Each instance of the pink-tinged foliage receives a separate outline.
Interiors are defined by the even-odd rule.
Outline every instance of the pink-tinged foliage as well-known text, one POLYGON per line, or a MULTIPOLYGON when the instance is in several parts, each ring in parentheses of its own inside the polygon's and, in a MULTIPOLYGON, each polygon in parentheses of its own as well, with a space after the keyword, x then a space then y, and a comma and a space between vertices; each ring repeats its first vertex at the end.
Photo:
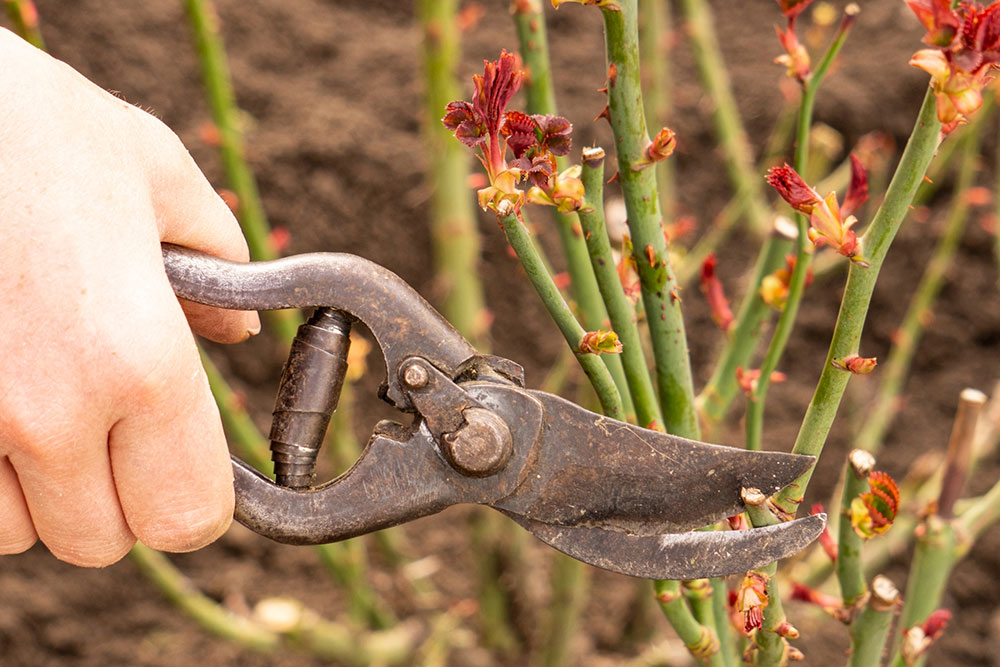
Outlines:
MULTIPOLYGON (((735 372, 738 385, 747 396, 752 396, 756 391, 761 373, 761 369, 755 369, 745 370, 740 365, 735 372)), ((785 374, 779 371, 772 371, 770 378, 771 383, 779 383, 785 381, 787 378, 785 374)))
POLYGON ((755 571, 750 571, 745 576, 737 593, 734 606, 736 611, 743 615, 743 631, 748 633, 755 629, 759 630, 763 623, 763 612, 769 602, 767 587, 769 579, 765 574, 755 571))
POLYGON ((857 264, 867 267, 868 263, 861 255, 861 243, 851 228, 858 220, 849 212, 867 198, 867 177, 860 160, 852 159, 852 179, 848 197, 850 204, 846 209, 838 204, 835 193, 831 193, 823 200, 815 190, 809 186, 793 168, 786 164, 769 170, 766 179, 793 208, 809 217, 810 227, 808 231, 809 238, 815 246, 827 245, 857 264))
POLYGON ((906 629, 903 633, 903 640, 900 648, 902 656, 906 664, 913 664, 924 655, 934 642, 940 637, 951 618, 951 612, 945 609, 937 609, 929 615, 923 624, 906 629))
POLYGON ((520 86, 523 76, 517 57, 503 50, 497 62, 485 61, 483 75, 474 75, 475 93, 472 102, 458 100, 447 104, 442 123, 465 145, 480 149, 479 159, 486 168, 488 184, 478 190, 478 199, 481 207, 497 209, 502 202, 510 202, 517 214, 525 200, 559 207, 563 211, 572 211, 582 205, 583 189, 577 174, 569 169, 557 175, 555 157, 570 152, 572 125, 563 117, 544 114, 529 115, 506 107, 520 86), (526 180, 531 186, 526 196, 520 185, 526 180), (513 154, 513 161, 507 161, 508 148, 513 154))
POLYGON ((982 105, 981 91, 991 78, 989 72, 1000 60, 1000 2, 994 2, 987 6, 963 0, 953 8, 949 0, 905 0, 927 31, 923 41, 934 48, 918 51, 909 63, 931 74, 937 105, 937 115, 946 133, 962 122, 982 105))
POLYGON ((710 253, 705 259, 701 267, 700 284, 701 289, 709 304, 713 321, 724 331, 728 331, 734 317, 728 300, 725 296, 723 286, 716 273, 716 257, 714 253, 710 253))
POLYGON ((814 0, 777 0, 780 9, 784 16, 791 21, 795 19, 799 14, 811 4, 814 0))
POLYGON ((877 365, 877 357, 867 358, 855 354, 848 356, 841 360, 832 360, 831 364, 838 369, 846 371, 856 375, 866 375, 872 373, 875 369, 877 365))
POLYGON ((623 347, 616 333, 612 331, 596 330, 598 331, 589 331, 584 334, 578 346, 578 352, 586 354, 617 354, 622 352, 623 347))
POLYGON ((888 531, 895 519, 900 505, 900 493, 895 481, 886 473, 877 470, 868 477, 869 491, 852 500, 850 508, 850 519, 852 526, 857 534, 864 539, 869 539, 874 536, 883 534, 888 531))
POLYGON ((867 172, 862 162, 854 153, 850 153, 851 169, 851 179, 843 204, 840 208, 841 216, 847 216, 859 209, 862 204, 868 199, 868 179, 867 172))
MULTIPOLYGON (((822 548, 828 557, 832 562, 836 562, 838 558, 839 548, 830 531, 828 525, 824 525, 823 530, 818 539, 822 548)), ((822 503, 816 503, 811 509, 810 514, 813 515, 821 514, 825 511, 822 503)))
POLYGON ((814 206, 820 203, 822 199, 816 191, 811 188, 791 166, 786 163, 782 166, 771 168, 766 175, 766 180, 791 207, 807 215, 811 213, 814 206))

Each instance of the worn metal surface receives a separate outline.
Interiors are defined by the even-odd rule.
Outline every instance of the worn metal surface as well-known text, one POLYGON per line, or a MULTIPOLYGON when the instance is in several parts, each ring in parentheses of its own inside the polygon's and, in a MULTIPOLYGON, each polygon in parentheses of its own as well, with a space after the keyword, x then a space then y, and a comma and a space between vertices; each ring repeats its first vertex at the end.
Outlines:
POLYGON ((291 488, 308 488, 313 485, 316 460, 332 415, 337 406, 347 371, 347 357, 350 344, 351 320, 345 314, 326 308, 319 308, 309 321, 300 326, 291 346, 282 374, 277 393, 269 437, 276 483, 291 488))
MULTIPOLYGON (((387 363, 386 398, 397 407, 419 415, 409 426, 380 422, 356 465, 333 481, 305 489, 278 485, 235 458, 236 518, 256 532, 279 541, 300 544, 337 541, 425 516, 457 503, 478 503, 496 508, 552 546, 580 560, 620 573, 650 578, 692 578, 737 573, 793 553, 817 537, 826 517, 812 517, 772 527, 744 531, 682 532, 742 511, 741 489, 753 486, 771 495, 811 467, 813 458, 779 453, 753 452, 692 441, 605 418, 550 394, 523 389, 523 371, 512 361, 479 354, 410 287, 384 268, 350 255, 318 254, 248 265, 226 262, 164 244, 166 271, 178 296, 215 306, 242 309, 323 306, 346 312, 366 323, 381 346, 387 363)), ((298 389, 279 396, 282 414, 299 410, 322 415, 340 390, 317 389, 318 404, 297 406, 298 389)), ((315 363, 308 384, 338 383, 339 365, 327 361, 315 363)), ((327 424, 318 417, 305 417, 307 442, 319 442, 327 424)), ((281 480, 301 487, 311 470, 295 469, 281 480)))

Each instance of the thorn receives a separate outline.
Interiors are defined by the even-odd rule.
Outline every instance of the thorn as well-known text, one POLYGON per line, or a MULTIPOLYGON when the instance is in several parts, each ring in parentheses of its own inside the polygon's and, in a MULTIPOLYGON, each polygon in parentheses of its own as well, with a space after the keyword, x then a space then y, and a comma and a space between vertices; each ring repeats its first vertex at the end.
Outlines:
POLYGON ((607 104, 603 109, 593 120, 596 122, 602 118, 605 118, 609 123, 611 122, 610 115, 610 110, 607 104))
POLYGON ((613 182, 619 178, 619 173, 617 170, 608 180, 607 178, 606 184, 609 184, 613 182))
POLYGON ((933 180, 928 177, 929 176, 924 175, 923 177, 923 181, 929 184, 933 184, 933 180))
POLYGON ((597 92, 602 94, 606 94, 608 93, 608 89, 605 85, 605 87, 599 88, 598 87, 597 92))
POLYGON ((616 83, 617 75, 617 68, 616 64, 612 62, 609 66, 608 75, 608 82, 610 87, 614 87, 616 83))
POLYGON ((657 263, 656 261, 655 250, 651 244, 647 244, 644 248, 644 253, 649 266, 652 268, 655 268, 657 263))

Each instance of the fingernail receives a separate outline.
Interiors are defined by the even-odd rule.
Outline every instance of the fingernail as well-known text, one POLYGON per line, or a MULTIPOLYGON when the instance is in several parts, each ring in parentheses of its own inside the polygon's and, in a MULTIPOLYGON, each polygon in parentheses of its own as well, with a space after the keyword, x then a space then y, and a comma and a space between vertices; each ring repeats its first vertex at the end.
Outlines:
POLYGON ((261 322, 258 313, 254 311, 250 311, 246 313, 246 324, 247 332, 249 336, 257 335, 261 330, 261 322))

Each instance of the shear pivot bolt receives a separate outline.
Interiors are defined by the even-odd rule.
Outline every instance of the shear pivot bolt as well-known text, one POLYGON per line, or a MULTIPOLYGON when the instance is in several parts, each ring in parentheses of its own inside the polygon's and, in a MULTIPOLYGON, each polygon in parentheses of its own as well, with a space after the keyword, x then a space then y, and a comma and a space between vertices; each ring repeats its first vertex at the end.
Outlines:
POLYGON ((465 409, 462 413, 466 423, 455 432, 443 436, 442 441, 445 456, 456 469, 463 474, 474 477, 485 477, 499 472, 510 458, 512 451, 512 437, 508 426, 500 416, 488 409, 474 407, 465 409))
POLYGON ((408 365, 403 372, 403 381, 410 389, 418 389, 426 386, 430 379, 428 371, 419 362, 415 362, 408 365))

